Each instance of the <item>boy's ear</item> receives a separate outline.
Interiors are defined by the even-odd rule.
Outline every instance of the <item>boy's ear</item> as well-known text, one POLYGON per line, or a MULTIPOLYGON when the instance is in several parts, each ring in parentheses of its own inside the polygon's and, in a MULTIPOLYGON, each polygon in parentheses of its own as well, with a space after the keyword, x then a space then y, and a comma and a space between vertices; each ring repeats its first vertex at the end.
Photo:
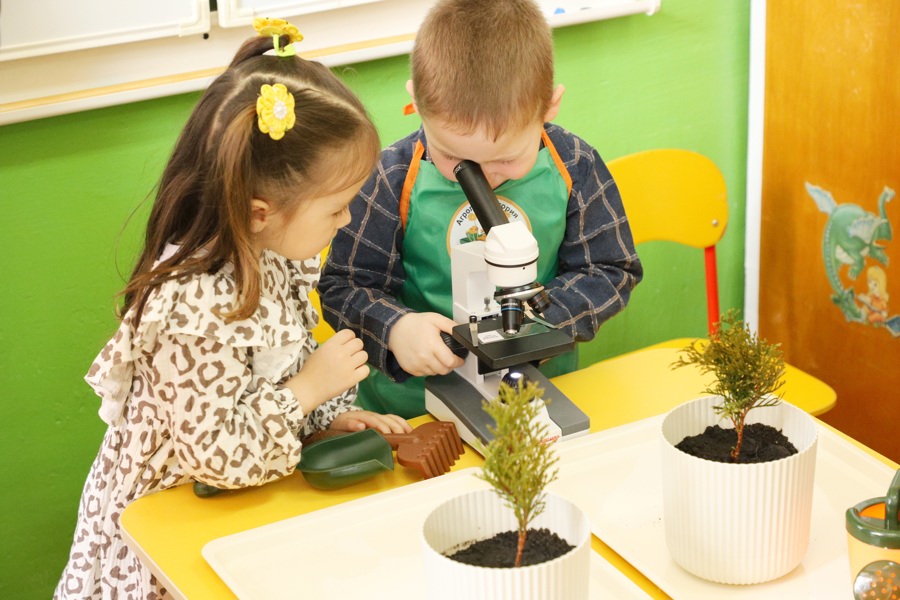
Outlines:
POLYGON ((251 201, 251 232, 255 234, 261 233, 270 223, 273 212, 273 208, 270 203, 264 200, 254 198, 251 201))
POLYGON ((406 89, 410 96, 412 101, 413 108, 417 111, 415 99, 414 89, 412 80, 411 79, 406 82, 406 89))
POLYGON ((554 120, 559 112, 563 95, 565 91, 564 85, 560 84, 554 90, 551 99, 549 107, 544 117, 544 122, 550 122, 554 120))

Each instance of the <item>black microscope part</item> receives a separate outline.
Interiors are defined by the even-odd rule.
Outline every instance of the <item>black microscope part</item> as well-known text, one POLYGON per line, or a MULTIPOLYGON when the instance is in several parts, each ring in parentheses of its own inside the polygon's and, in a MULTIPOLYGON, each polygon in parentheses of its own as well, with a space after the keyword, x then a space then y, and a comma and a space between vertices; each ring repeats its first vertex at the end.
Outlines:
POLYGON ((504 298, 500 305, 502 326, 505 333, 513 335, 519 332, 524 316, 524 312, 520 301, 514 298, 504 298))
POLYGON ((465 359, 469 352, 463 345, 449 334, 441 330, 440 335, 444 342, 453 353, 460 358, 465 359))
POLYGON ((463 160, 454 169, 454 174, 486 235, 493 226, 505 224, 509 222, 499 203, 479 164, 472 161, 463 160))

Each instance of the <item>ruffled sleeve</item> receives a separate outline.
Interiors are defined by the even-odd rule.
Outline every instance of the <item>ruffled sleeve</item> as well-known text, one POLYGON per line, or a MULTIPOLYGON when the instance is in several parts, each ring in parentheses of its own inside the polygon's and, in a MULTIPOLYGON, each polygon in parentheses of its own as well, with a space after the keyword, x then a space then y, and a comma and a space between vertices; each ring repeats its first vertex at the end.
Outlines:
POLYGON ((253 349, 249 358, 254 372, 277 382, 281 381, 296 364, 301 364, 311 350, 309 333, 302 321, 301 310, 292 310, 293 302, 289 299, 291 275, 285 261, 273 253, 265 251, 261 259, 262 292, 258 310, 248 319, 229 322, 221 316, 234 308, 235 288, 229 265, 214 274, 202 274, 168 280, 153 291, 145 304, 139 325, 135 326, 133 308, 125 317, 116 333, 94 362, 85 378, 102 399, 100 415, 108 424, 115 424, 121 418, 132 384, 135 361, 152 356, 161 340, 168 336, 183 335, 200 337, 229 347, 253 349))
POLYGON ((153 362, 160 381, 157 394, 172 405, 171 429, 175 455, 186 472, 199 481, 225 489, 259 485, 291 473, 300 459, 301 449, 299 434, 304 421, 302 409, 292 392, 253 372, 249 365, 249 348, 224 345, 211 339, 178 333, 163 337, 153 362))

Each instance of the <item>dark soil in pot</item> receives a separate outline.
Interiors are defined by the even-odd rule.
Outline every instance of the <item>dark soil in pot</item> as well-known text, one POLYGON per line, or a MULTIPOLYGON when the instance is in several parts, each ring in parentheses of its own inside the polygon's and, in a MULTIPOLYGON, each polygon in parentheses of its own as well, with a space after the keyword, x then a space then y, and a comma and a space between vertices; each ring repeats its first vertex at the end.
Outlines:
MULTIPOLYGON (((448 554, 448 558, 467 564, 478 566, 498 568, 512 568, 515 562, 518 540, 518 531, 508 531, 496 535, 490 538, 476 542, 452 554, 448 554)), ((543 563, 563 555, 575 548, 563 539, 546 528, 540 529, 529 529, 527 536, 522 558, 521 567, 543 563)))
MULTIPOLYGON (((797 450, 781 431, 767 425, 759 424, 748 424, 744 426, 743 442, 737 463, 757 463, 773 461, 796 454, 797 450)), ((734 429, 724 429, 717 425, 708 427, 702 434, 685 438, 675 446, 680 450, 696 457, 719 462, 732 462, 730 454, 737 441, 737 435, 734 429)))

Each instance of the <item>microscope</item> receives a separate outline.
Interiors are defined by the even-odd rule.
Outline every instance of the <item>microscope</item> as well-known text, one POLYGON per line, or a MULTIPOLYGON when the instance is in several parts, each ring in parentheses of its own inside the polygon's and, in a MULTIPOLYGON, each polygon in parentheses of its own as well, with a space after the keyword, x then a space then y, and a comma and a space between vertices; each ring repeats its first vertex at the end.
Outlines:
POLYGON ((533 365, 538 362, 572 350, 576 342, 569 336, 538 316, 550 303, 548 295, 537 279, 538 244, 524 222, 509 222, 479 165, 471 161, 461 161, 453 171, 486 236, 485 240, 456 245, 451 251, 453 317, 457 324, 450 335, 442 333, 445 343, 459 356, 465 359, 465 364, 447 375, 427 377, 425 381, 425 403, 427 411, 437 419, 454 422, 463 440, 480 453, 491 438, 487 425, 495 425, 482 406, 483 400, 497 397, 501 381, 515 387, 521 381, 532 381, 544 390, 543 397, 547 402, 539 418, 548 428, 547 443, 588 434, 590 419, 533 365))

